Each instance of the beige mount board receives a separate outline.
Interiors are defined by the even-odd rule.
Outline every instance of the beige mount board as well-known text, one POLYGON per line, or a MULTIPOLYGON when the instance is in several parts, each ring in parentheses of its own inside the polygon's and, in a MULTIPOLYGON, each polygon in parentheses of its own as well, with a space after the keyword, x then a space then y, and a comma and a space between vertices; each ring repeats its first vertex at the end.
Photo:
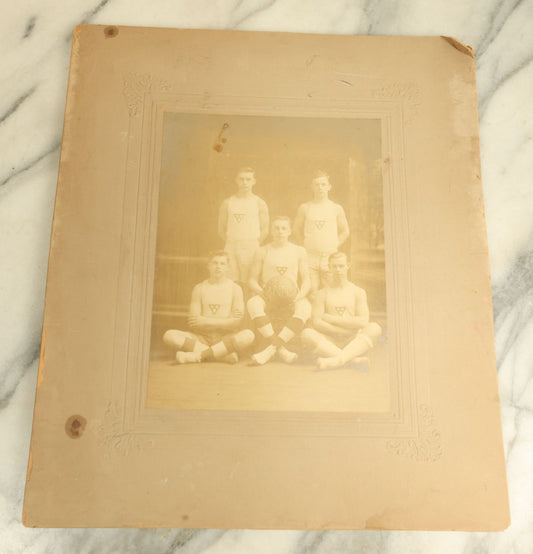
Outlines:
MULTIPOLYGON (((449 38, 331 36, 114 27, 83 25, 75 28, 48 271, 41 353, 23 517, 24 525, 36 527, 129 527, 501 530, 509 524, 509 515, 496 374, 489 269, 480 172, 474 56, 470 49, 449 38), (297 362, 289 365, 276 358, 263 365, 250 364, 253 345, 233 364, 219 362, 175 363, 176 351, 161 339, 168 329, 186 329, 192 289, 206 278, 207 252, 227 247, 218 229, 222 202, 236 193, 236 177, 243 166, 254 170, 254 193, 266 204, 271 220, 280 213, 294 221, 300 207, 310 200, 318 169, 328 173, 332 205, 344 212, 350 234, 340 248, 349 264, 348 279, 366 292, 371 319, 382 331, 362 360, 335 369, 317 370, 315 356, 302 342, 297 362)), ((331 283, 333 273, 322 273, 323 283, 331 283)), ((255 328, 246 314, 241 327, 255 328)))

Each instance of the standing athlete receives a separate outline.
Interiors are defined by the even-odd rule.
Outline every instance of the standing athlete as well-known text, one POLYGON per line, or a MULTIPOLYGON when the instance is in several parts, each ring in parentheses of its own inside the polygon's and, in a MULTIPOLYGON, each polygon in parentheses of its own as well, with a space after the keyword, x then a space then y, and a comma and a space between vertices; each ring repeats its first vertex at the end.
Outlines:
POLYGON ((254 354, 252 358, 256 364, 266 364, 277 353, 284 362, 293 363, 298 355, 285 347, 294 337, 300 333, 311 314, 311 306, 306 297, 310 290, 310 283, 305 249, 288 241, 291 234, 291 225, 290 218, 283 216, 278 216, 272 220, 271 236, 272 241, 258 250, 255 256, 250 273, 249 286, 256 295, 249 299, 247 306, 248 312, 258 333, 270 343, 265 349, 254 354), (273 279, 277 279, 281 276, 291 282, 297 291, 295 297, 291 299, 290 312, 283 322, 281 330, 277 333, 274 329, 265 299, 263 287, 273 279))
POLYGON ((224 250, 230 255, 230 270, 229 277, 244 284, 248 281, 250 268, 255 253, 259 247, 260 243, 264 241, 268 235, 269 221, 268 208, 265 201, 251 191, 256 183, 254 169, 247 167, 239 169, 236 177, 237 191, 234 195, 224 200, 220 206, 218 224, 218 234, 225 242, 224 250))
POLYGON ((189 312, 188 323, 192 331, 170 330, 166 331, 163 337, 163 341, 177 350, 176 359, 177 363, 191 363, 205 361, 224 361, 232 364, 238 361, 237 353, 251 345, 255 337, 251 329, 239 330, 243 319, 244 311, 243 293, 241 287, 228 278, 229 258, 225 251, 216 251, 211 254, 208 262, 209 278, 198 284, 193 289, 189 312))
POLYGON ((313 196, 312 200, 300 205, 294 223, 294 233, 297 238, 303 240, 303 244, 308 254, 309 267, 312 291, 316 292, 326 282, 325 277, 328 271, 328 259, 349 237, 349 228, 343 207, 329 199, 329 193, 331 186, 328 174, 323 171, 318 171, 311 183, 313 196))
POLYGON ((313 328, 305 328, 301 335, 302 341, 312 348, 314 354, 318 356, 317 363, 319 369, 331 369, 341 367, 352 361, 362 361, 361 357, 373 347, 375 342, 381 336, 381 327, 376 323, 369 321, 369 310, 365 291, 348 280, 347 275, 349 267, 345 253, 338 252, 331 255, 329 259, 330 283, 324 288, 318 291, 314 300, 312 315, 313 328))

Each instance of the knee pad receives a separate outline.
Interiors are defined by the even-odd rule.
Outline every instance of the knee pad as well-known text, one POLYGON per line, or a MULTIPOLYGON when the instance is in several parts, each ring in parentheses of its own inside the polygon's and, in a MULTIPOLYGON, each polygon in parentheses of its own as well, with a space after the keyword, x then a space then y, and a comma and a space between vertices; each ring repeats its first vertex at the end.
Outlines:
POLYGON ((259 295, 255 295, 248 300, 247 305, 247 309, 250 316, 253 319, 259 316, 265 316, 265 303, 263 298, 259 295))
POLYGON ((306 298, 302 298, 296 302, 294 313, 294 317, 298 318, 303 321, 304 324, 307 320, 311 317, 311 312, 312 310, 310 302, 306 298))

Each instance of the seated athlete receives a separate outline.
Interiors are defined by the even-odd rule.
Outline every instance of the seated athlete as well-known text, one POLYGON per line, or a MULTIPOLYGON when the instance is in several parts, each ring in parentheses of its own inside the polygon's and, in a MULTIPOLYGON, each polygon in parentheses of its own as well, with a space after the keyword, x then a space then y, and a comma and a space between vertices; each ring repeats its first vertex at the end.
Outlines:
POLYGON ((298 355, 286 348, 287 343, 300 333, 311 314, 311 306, 306 297, 310 290, 310 283, 305 249, 290 242, 291 228, 290 218, 283 216, 278 216, 272 220, 271 231, 272 241, 259 249, 255 256, 250 272, 249 287, 255 294, 247 303, 248 312, 259 334, 270 343, 265 349, 254 354, 252 358, 254 362, 261 365, 266 363, 273 358, 276 353, 285 363, 293 363, 298 355), (281 330, 276 332, 268 312, 268 307, 265 300, 263 287, 272 279, 277 279, 280 275, 292 282, 298 290, 295 297, 291 299, 290 312, 281 323, 281 330))
POLYGON ((349 237, 349 228, 343 207, 329 199, 329 193, 331 186, 328 174, 323 171, 318 171, 311 183, 313 196, 311 200, 300 205, 294 223, 294 235, 299 240, 303 240, 303 245, 307 251, 312 290, 314 292, 326 284, 326 276, 328 272, 328 261, 329 255, 335 252, 349 237))
POLYGON ((218 228, 218 234, 225 242, 224 250, 230 255, 230 271, 227 275, 234 280, 246 284, 249 278, 249 272, 253 257, 259 246, 268 237, 269 219, 268 208, 264 200, 252 192, 256 182, 254 170, 248 167, 244 167, 239 170, 236 176, 237 192, 223 201, 219 209, 218 228))
POLYGON ((204 361, 224 361, 228 363, 238 362, 238 353, 252 344, 255 337, 251 329, 239 330, 244 316, 244 303, 242 288, 227 277, 229 266, 229 255, 223 251, 216 251, 210 254, 208 264, 209 278, 198 284, 193 289, 189 312, 188 324, 192 331, 169 330, 164 333, 163 340, 166 344, 177 349, 176 358, 177 363, 192 363, 204 361))
POLYGON ((330 369, 342 367, 348 363, 367 360, 361 357, 372 348, 375 342, 381 336, 381 327, 376 323, 369 321, 369 310, 365 291, 348 281, 347 275, 349 267, 345 253, 338 252, 331 255, 329 259, 330 283, 324 288, 318 291, 314 300, 312 315, 312 324, 314 328, 305 328, 301 335, 302 341, 312 348, 314 354, 318 355, 317 365, 319 369, 330 369))

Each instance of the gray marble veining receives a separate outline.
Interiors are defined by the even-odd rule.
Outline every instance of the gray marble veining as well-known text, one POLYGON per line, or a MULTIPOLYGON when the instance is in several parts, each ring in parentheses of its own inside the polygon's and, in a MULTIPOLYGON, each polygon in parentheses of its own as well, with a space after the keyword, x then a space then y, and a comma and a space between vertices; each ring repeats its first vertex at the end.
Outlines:
POLYGON ((23 3, 3 2, 0 26, 0 326, 0 435, 3 439, 0 462, 0 550, 7 552, 103 552, 302 553, 389 552, 430 553, 527 553, 533 551, 533 481, 530 469, 533 452, 533 135, 533 40, 531 36, 533 0, 513 0, 409 2, 286 0, 154 1, 88 0, 33 0, 23 3), (356 34, 450 35, 473 47, 476 52, 482 167, 493 284, 497 357, 513 525, 503 533, 486 534, 408 532, 149 530, 51 530, 25 529, 20 523, 40 339, 48 249, 62 128, 72 29, 79 23, 356 34))

